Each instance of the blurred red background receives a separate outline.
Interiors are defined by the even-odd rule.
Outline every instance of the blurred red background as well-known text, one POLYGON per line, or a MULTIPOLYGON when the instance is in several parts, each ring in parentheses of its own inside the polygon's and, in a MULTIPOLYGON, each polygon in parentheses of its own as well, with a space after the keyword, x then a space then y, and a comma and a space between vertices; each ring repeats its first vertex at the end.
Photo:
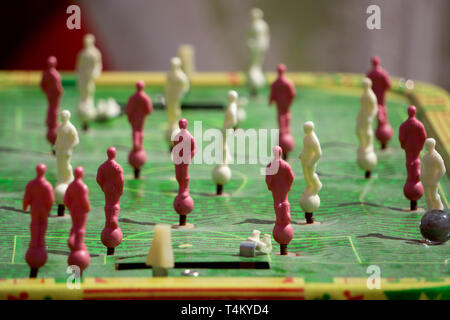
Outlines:
MULTIPOLYGON (((11 70, 17 69, 34 70, 42 70, 46 65, 46 60, 49 55, 55 55, 58 60, 58 70, 73 70, 75 67, 76 55, 82 47, 82 39, 85 34, 93 31, 88 15, 82 14, 81 29, 69 30, 66 26, 66 21, 70 14, 61 15, 61 12, 66 12, 67 7, 76 2, 61 0, 56 1, 52 0, 39 1, 33 0, 21 0, 2 3, 2 11, 4 16, 0 21, 0 30, 6 47, 0 50, 0 69, 11 70)), ((104 69, 109 69, 108 56, 106 51, 102 49, 102 40, 97 37, 96 44, 102 52, 104 69)))

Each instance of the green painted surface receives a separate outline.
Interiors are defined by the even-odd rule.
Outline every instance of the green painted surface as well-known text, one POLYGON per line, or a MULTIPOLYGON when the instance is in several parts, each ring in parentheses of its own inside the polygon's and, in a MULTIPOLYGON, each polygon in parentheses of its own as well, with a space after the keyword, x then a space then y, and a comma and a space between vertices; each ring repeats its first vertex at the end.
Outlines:
MULTIPOLYGON (((380 266, 383 278, 422 277, 437 278, 450 276, 450 264, 444 263, 450 256, 449 244, 437 246, 426 246, 420 243, 419 223, 423 213, 411 213, 406 210, 410 205, 401 192, 407 175, 396 132, 386 152, 377 151, 379 161, 371 180, 365 180, 356 162, 357 139, 355 133, 355 121, 359 106, 359 90, 341 91, 312 88, 298 88, 299 95, 292 107, 292 130, 297 144, 289 160, 296 176, 289 198, 295 236, 289 246, 290 251, 300 255, 294 257, 279 257, 278 246, 274 241, 274 254, 252 258, 238 257, 239 245, 255 228, 271 235, 275 217, 272 198, 259 171, 262 165, 230 165, 234 176, 224 190, 232 196, 214 197, 215 186, 211 179, 212 165, 190 165, 191 194, 195 202, 194 211, 188 215, 188 221, 197 227, 192 230, 173 230, 172 235, 176 261, 270 261, 271 270, 199 270, 202 276, 302 276, 309 282, 331 282, 333 277, 366 277, 367 265, 375 264, 380 266), (304 218, 298 201, 305 185, 299 159, 303 136, 302 123, 308 120, 313 120, 324 152, 317 166, 323 188, 320 193, 321 205, 314 217, 323 224, 316 226, 304 226, 298 223, 304 218)), ((93 124, 89 133, 80 133, 80 143, 73 152, 72 167, 83 166, 85 170, 85 181, 89 188, 92 210, 89 215, 86 242, 92 257, 91 264, 83 275, 90 277, 150 276, 151 270, 115 271, 115 262, 143 262, 150 246, 155 223, 177 224, 178 218, 172 206, 177 187, 164 134, 167 116, 164 110, 155 110, 146 123, 145 147, 149 159, 142 173, 142 180, 134 181, 127 158, 131 145, 131 130, 125 116, 107 122, 93 124), (99 238, 104 224, 104 196, 95 180, 97 168, 106 158, 106 148, 112 145, 117 147, 119 161, 124 169, 126 182, 121 204, 120 225, 125 237, 115 256, 105 257, 106 251, 99 238)), ((27 277, 29 270, 24 258, 29 240, 29 214, 20 210, 25 185, 35 174, 35 165, 41 161, 47 165, 47 178, 53 185, 56 181, 56 164, 45 137, 46 100, 36 87, 8 87, 0 90, 0 278, 27 277)), ((48 262, 39 272, 39 276, 65 281, 68 249, 67 240, 71 224, 70 217, 56 218, 56 204, 50 217, 47 235, 48 262)), ((251 100, 247 108, 247 119, 242 128, 276 128, 276 109, 267 107, 267 91, 259 99, 251 100)), ((224 115, 221 111, 190 110, 182 113, 190 122, 189 128, 192 133, 194 120, 203 120, 203 128, 221 127, 224 115)), ((222 87, 195 88, 185 99, 191 101, 225 101, 228 88, 222 87)), ((391 95, 388 104, 390 120, 395 131, 406 118, 407 100, 391 95)), ((96 99, 113 97, 123 104, 134 91, 134 86, 97 88, 96 99)), ((80 128, 76 113, 77 93, 72 81, 67 81, 62 106, 71 110, 73 123, 80 128)), ((149 87, 147 91, 155 102, 163 88, 149 87)), ((450 181, 446 176, 441 183, 448 196, 450 181)), ((170 276, 181 276, 182 269, 169 271, 170 276)), ((424 198, 418 204, 424 208, 424 198)), ((238 93, 247 94, 242 87, 238 93)))

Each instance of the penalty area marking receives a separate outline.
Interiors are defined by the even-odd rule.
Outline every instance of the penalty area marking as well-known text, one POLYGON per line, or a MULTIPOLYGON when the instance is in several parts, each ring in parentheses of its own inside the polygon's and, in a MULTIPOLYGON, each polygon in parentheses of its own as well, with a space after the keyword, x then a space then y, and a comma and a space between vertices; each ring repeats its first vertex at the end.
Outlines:
POLYGON ((233 192, 232 195, 239 193, 246 185, 248 180, 248 177, 243 173, 237 170, 232 170, 236 173, 241 176, 243 180, 241 184, 236 191, 233 192))
MULTIPOLYGON (((220 240, 227 240, 233 237, 239 240, 245 240, 245 238, 242 238, 231 233, 228 233, 216 231, 206 231, 206 232, 219 234, 228 236, 225 238, 214 238, 208 237, 209 239, 220 240)), ((139 236, 146 234, 152 234, 153 230, 150 231, 146 231, 125 237, 123 240, 145 241, 152 240, 151 238, 138 238, 136 239, 132 237, 139 236)), ((191 238, 199 238, 203 239, 203 237, 188 236, 191 238)), ((172 233, 173 236, 176 233, 172 233)))
POLYGON ((11 262, 11 264, 14 264, 15 255, 16 251, 16 245, 17 237, 15 234, 13 244, 13 252, 11 262))
POLYGON ((348 239, 351 245, 353 251, 360 265, 361 263, 362 265, 362 261, 355 247, 351 236, 348 236, 348 239))
POLYGON ((299 238, 293 239, 294 241, 311 240, 333 239, 341 239, 345 238, 349 240, 352 250, 359 264, 363 264, 363 263, 355 247, 351 236, 327 236, 325 237, 319 237, 303 238, 299 238))

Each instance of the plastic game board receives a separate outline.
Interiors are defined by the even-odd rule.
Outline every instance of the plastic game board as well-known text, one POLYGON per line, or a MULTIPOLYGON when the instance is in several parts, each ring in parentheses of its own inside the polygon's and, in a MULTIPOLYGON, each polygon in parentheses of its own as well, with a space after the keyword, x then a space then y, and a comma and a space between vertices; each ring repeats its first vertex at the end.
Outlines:
MULTIPOLYGON (((35 176, 35 165, 41 161, 47 165, 47 179, 54 185, 57 179, 55 159, 45 138, 46 99, 38 86, 40 73, 24 72, 2 72, 0 80, 0 299, 205 298, 355 299, 450 299, 450 245, 425 246, 418 227, 425 208, 424 197, 419 202, 420 211, 411 213, 402 191, 406 176, 404 153, 398 143, 398 127, 407 117, 407 106, 413 102, 419 109, 419 117, 425 124, 429 136, 438 140, 438 149, 448 166, 450 151, 450 99, 445 90, 423 83, 415 83, 414 89, 408 89, 400 79, 393 79, 394 88, 387 95, 390 122, 395 134, 384 153, 377 144, 378 165, 368 181, 356 163, 357 138, 355 132, 355 121, 359 106, 362 75, 324 73, 320 74, 297 73, 287 75, 296 83, 298 95, 292 106, 292 132, 297 144, 288 158, 296 177, 289 196, 294 234, 288 251, 297 253, 295 257, 277 255, 278 245, 274 240, 272 254, 247 258, 239 256, 239 245, 255 229, 271 234, 275 219, 271 195, 260 172, 261 164, 232 164, 232 181, 224 188, 225 196, 217 197, 211 175, 213 165, 193 164, 190 168, 190 190, 196 206, 187 219, 196 226, 191 230, 172 230, 172 238, 175 262, 269 262, 269 269, 199 269, 199 278, 182 277, 182 269, 169 269, 169 278, 151 278, 151 269, 116 270, 116 263, 144 262, 151 243, 154 225, 158 223, 176 224, 179 219, 172 206, 177 187, 173 166, 164 136, 167 120, 166 110, 156 109, 146 122, 144 143, 148 158, 140 180, 135 180, 127 158, 131 145, 131 128, 125 116, 101 123, 92 123, 89 133, 82 133, 76 115, 77 94, 74 74, 62 72, 64 92, 61 108, 71 110, 74 125, 79 129, 80 143, 74 150, 72 166, 84 166, 92 209, 88 219, 86 239, 92 263, 84 273, 80 289, 67 289, 67 241, 71 224, 69 215, 56 218, 56 204, 50 218, 46 239, 49 256, 46 265, 40 269, 38 279, 27 279, 30 270, 24 259, 29 239, 29 213, 21 210, 25 185, 35 176), (124 169, 125 183, 119 223, 125 237, 113 256, 106 256, 106 249, 99 239, 104 223, 104 196, 95 180, 97 168, 105 159, 108 146, 117 147, 117 159, 124 169), (304 226, 298 223, 304 218, 298 201, 305 184, 298 156, 302 146, 302 124, 308 120, 314 121, 323 152, 317 170, 324 187, 320 190, 321 206, 314 216, 322 225, 304 226), (381 271, 381 289, 367 289, 367 267, 377 265, 381 271)), ((163 90, 165 75, 161 73, 134 73, 104 72, 97 82, 96 99, 113 97, 123 105, 134 91, 134 83, 138 78, 146 81, 146 91, 155 103, 163 90)), ((184 101, 217 101, 225 104, 228 90, 235 89, 241 95, 248 95, 243 74, 201 73, 193 77, 191 90, 184 101)), ((247 118, 241 128, 277 128, 275 107, 268 107, 268 89, 246 105, 247 118)), ((194 121, 203 120, 203 129, 222 127, 223 110, 183 110, 192 134, 194 121)), ((444 176, 439 189, 445 208, 449 209, 450 178, 444 176)))

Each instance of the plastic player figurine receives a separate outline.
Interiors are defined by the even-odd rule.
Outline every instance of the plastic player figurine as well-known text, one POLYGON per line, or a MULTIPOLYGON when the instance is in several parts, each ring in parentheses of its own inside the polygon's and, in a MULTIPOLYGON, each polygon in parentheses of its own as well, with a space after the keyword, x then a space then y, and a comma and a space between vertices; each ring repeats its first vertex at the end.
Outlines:
POLYGON ((37 177, 27 184, 23 202, 23 210, 27 210, 30 205, 31 221, 30 227, 31 233, 31 238, 28 250, 26 254, 26 260, 30 268, 30 278, 34 278, 37 277, 38 269, 46 263, 47 259, 47 253, 45 243, 45 235, 48 223, 48 216, 54 202, 54 198, 52 185, 45 179, 46 166, 43 164, 38 164, 36 167, 37 177))
POLYGON ((309 121, 304 123, 304 130, 305 136, 303 140, 303 149, 300 155, 304 177, 306 183, 306 187, 303 192, 300 199, 300 206, 305 212, 306 223, 310 224, 314 223, 313 214, 320 206, 320 199, 317 193, 322 189, 322 185, 316 172, 316 165, 322 154, 320 143, 314 131, 314 126, 313 122, 309 121))
POLYGON ((48 68, 43 71, 42 77, 40 85, 42 91, 46 94, 48 102, 48 106, 46 122, 47 128, 47 139, 53 147, 55 143, 56 139, 56 131, 59 125, 58 122, 58 116, 61 98, 64 91, 61 82, 61 77, 59 73, 56 69, 57 63, 56 57, 52 56, 47 59, 48 68))
POLYGON ((134 169, 135 178, 139 178, 141 167, 145 164, 147 157, 143 146, 145 118, 153 112, 153 106, 150 98, 143 90, 146 84, 142 81, 138 81, 136 85, 138 91, 130 97, 127 104, 126 111, 128 119, 132 127, 133 148, 130 152, 128 158, 129 162, 134 169))
POLYGON ((85 35, 83 40, 84 46, 83 50, 78 54, 76 67, 78 78, 77 84, 79 89, 80 101, 78 107, 78 113, 83 122, 83 129, 88 130, 88 125, 96 116, 96 110, 94 105, 95 85, 95 79, 101 75, 102 69, 102 59, 100 51, 95 46, 95 37, 91 34, 85 35))
POLYGON ((372 83, 372 89, 377 97, 378 107, 378 125, 376 131, 376 138, 380 141, 382 149, 385 149, 389 140, 392 138, 393 132, 392 128, 389 123, 388 119, 386 102, 385 98, 386 92, 391 86, 390 79, 388 74, 380 65, 380 59, 374 55, 371 60, 373 68, 366 76, 371 79, 372 83))
POLYGON ((188 226, 192 227, 192 225, 186 225, 186 216, 193 210, 194 202, 189 193, 189 165, 197 150, 196 144, 194 138, 187 129, 187 120, 183 118, 179 120, 179 126, 180 132, 175 136, 174 143, 174 147, 172 151, 172 156, 175 166, 176 179, 179 185, 178 193, 174 200, 174 208, 180 216, 179 221, 179 227, 188 226))
POLYGON ((439 182, 446 172, 444 161, 439 153, 435 149, 436 141, 432 138, 428 138, 425 142, 426 153, 423 157, 423 164, 420 179, 422 181, 427 205, 427 211, 436 210, 444 210, 444 207, 440 198, 438 191, 439 182))
POLYGON ((58 216, 64 216, 64 197, 67 187, 73 180, 72 167, 70 163, 72 155, 72 150, 79 142, 78 134, 76 129, 70 121, 71 113, 67 110, 63 110, 61 113, 61 124, 57 130, 57 137, 54 148, 55 152, 58 170, 58 180, 55 187, 55 196, 58 207, 58 216))
POLYGON ((114 147, 109 147, 107 151, 108 160, 106 161, 98 168, 96 181, 100 186, 105 195, 105 215, 106 219, 105 226, 101 234, 102 243, 107 247, 107 255, 113 255, 116 247, 122 242, 123 235, 118 225, 118 218, 120 210, 120 199, 123 193, 124 181, 123 170, 119 163, 115 162, 116 150, 114 147))
POLYGON ((185 45, 180 45, 178 51, 178 57, 180 58, 181 62, 181 67, 183 71, 190 80, 192 76, 195 72, 195 50, 193 46, 192 45, 184 44, 185 45))
POLYGON ((415 117, 416 113, 416 108, 412 105, 408 107, 408 112, 409 118, 400 126, 399 133, 399 138, 402 149, 405 149, 406 157, 407 179, 403 190, 405 195, 410 201, 410 207, 412 211, 417 210, 417 201, 423 196, 423 187, 420 178, 420 170, 421 164, 420 157, 420 153, 423 147, 427 136, 426 131, 422 123, 415 117))
POLYGON ((152 242, 151 247, 147 256, 146 264, 153 267, 152 268, 153 277, 168 277, 168 268, 173 268, 175 264, 171 240, 171 229, 169 225, 161 224, 157 224, 154 229, 154 234, 152 242))
POLYGON ((168 116, 169 124, 166 134, 167 141, 168 141, 170 146, 173 146, 173 142, 172 138, 178 133, 177 120, 181 118, 181 101, 184 95, 189 89, 189 81, 186 75, 181 68, 181 61, 178 57, 174 57, 171 61, 171 69, 167 75, 167 79, 165 91, 166 103, 166 107, 168 112, 168 116))
POLYGON ((86 231, 86 226, 89 210, 90 212, 90 203, 88 198, 89 190, 82 180, 84 173, 84 169, 81 167, 77 167, 74 171, 75 179, 68 187, 64 199, 64 203, 69 209, 72 221, 72 226, 69 237, 68 244, 71 252, 68 258, 68 265, 77 265, 80 269, 81 273, 87 268, 90 262, 90 255, 84 242, 84 238, 86 231))
POLYGON ((273 235, 276 242, 280 244, 280 255, 288 255, 288 250, 287 246, 293 237, 293 229, 291 225, 290 206, 288 199, 288 193, 294 180, 294 175, 289 163, 281 159, 282 150, 280 146, 275 146, 273 149, 274 160, 266 167, 266 178, 265 178, 268 189, 272 192, 274 203, 274 207, 276 215, 276 221, 273 231, 273 235))
POLYGON ((247 44, 250 51, 250 63, 248 76, 250 91, 253 96, 257 95, 258 91, 265 85, 265 78, 262 69, 265 53, 269 46, 270 41, 269 28, 267 24, 263 19, 263 14, 262 9, 254 8, 250 11, 251 21, 250 27, 248 34, 247 44))
POLYGON ((227 129, 233 129, 237 126, 238 120, 238 107, 237 103, 238 95, 236 91, 230 90, 228 96, 229 104, 225 112, 225 117, 223 126, 222 131, 222 161, 215 166, 213 170, 212 175, 213 179, 216 184, 217 188, 216 195, 221 195, 223 191, 223 186, 228 183, 232 175, 231 170, 228 165, 229 159, 230 161, 230 156, 227 145, 227 129))
POLYGON ((228 92, 228 105, 225 111, 225 117, 222 130, 233 129, 237 126, 238 120, 238 94, 236 91, 232 90, 228 92))
POLYGON ((246 119, 246 114, 245 105, 246 107, 248 103, 248 99, 245 97, 240 97, 237 104, 238 106, 238 124, 234 129, 237 129, 238 125, 244 122, 246 119))
POLYGON ((357 163, 361 169, 365 170, 365 177, 370 178, 372 169, 377 165, 377 157, 374 151, 373 142, 373 134, 372 123, 374 118, 377 113, 377 100, 375 95, 371 88, 372 83, 369 78, 364 78, 363 83, 363 94, 360 99, 361 106, 357 118, 356 132, 359 140, 359 145, 357 153, 357 163))
POLYGON ((296 95, 294 84, 285 76, 286 66, 280 63, 277 67, 278 77, 271 86, 271 91, 269 101, 269 106, 276 102, 278 113, 279 137, 279 143, 283 151, 283 159, 287 160, 287 155, 294 147, 295 142, 291 134, 290 123, 291 118, 290 107, 296 95))

